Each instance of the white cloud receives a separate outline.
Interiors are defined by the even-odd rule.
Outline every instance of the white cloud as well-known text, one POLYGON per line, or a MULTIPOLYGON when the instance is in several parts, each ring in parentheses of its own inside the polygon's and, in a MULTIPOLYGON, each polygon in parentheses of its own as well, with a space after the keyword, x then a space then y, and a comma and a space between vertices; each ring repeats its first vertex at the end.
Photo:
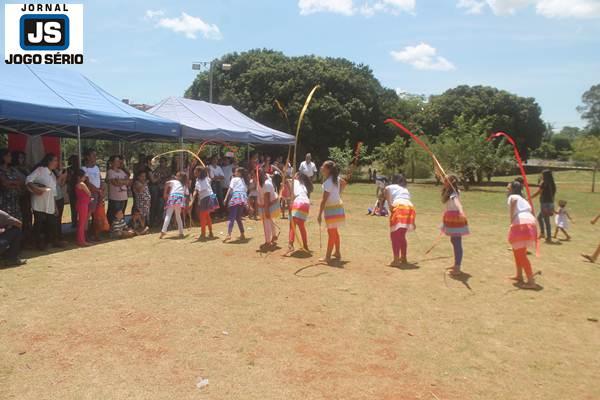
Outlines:
POLYGON ((454 65, 450 61, 443 57, 437 55, 437 50, 433 47, 425 43, 421 43, 416 46, 407 46, 401 51, 391 51, 390 53, 393 58, 397 61, 412 65, 415 69, 422 70, 427 70, 448 71, 456 69, 454 65))
POLYGON ((160 18, 157 24, 158 27, 163 27, 171 30, 177 33, 181 33, 190 39, 197 39, 197 33, 201 33, 205 39, 219 40, 223 37, 217 25, 207 23, 200 18, 189 15, 183 11, 180 17, 170 18, 160 18))
POLYGON ((550 18, 595 18, 600 17, 600 1, 596 0, 540 0, 537 2, 536 9, 537 13, 550 18))
POLYGON ((466 12, 472 14, 480 14, 485 6, 489 6, 493 13, 497 15, 513 15, 520 9, 531 6, 535 6, 537 14, 550 18, 595 18, 600 17, 600 0, 458 0, 457 7, 466 9, 466 12))
POLYGON ((389 13, 396 15, 403 12, 413 13, 416 6, 416 0, 363 0, 356 4, 353 0, 299 0, 298 3, 301 15, 307 15, 324 12, 335 13, 349 16, 357 14, 361 14, 367 16, 371 16, 378 12, 389 13))
POLYGON ((466 9, 466 13, 469 14, 481 14, 486 4, 485 1, 479 0, 459 0, 457 6, 458 8, 462 8, 466 9))
POLYGON ((489 6, 496 15, 511 15, 515 13, 519 9, 528 6, 536 0, 486 0, 489 6))
POLYGON ((152 19, 155 17, 164 15, 164 11, 162 10, 146 10, 145 17, 143 18, 148 19, 152 19))
POLYGON ((353 0, 299 0, 298 5, 299 6, 301 15, 308 15, 323 12, 328 12, 346 15, 351 15, 354 13, 353 0))

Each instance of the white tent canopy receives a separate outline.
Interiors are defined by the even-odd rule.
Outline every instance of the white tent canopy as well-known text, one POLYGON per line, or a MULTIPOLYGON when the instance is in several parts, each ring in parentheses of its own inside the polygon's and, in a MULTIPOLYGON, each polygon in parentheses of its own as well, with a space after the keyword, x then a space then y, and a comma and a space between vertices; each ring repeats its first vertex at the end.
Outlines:
POLYGON ((295 140, 294 136, 272 129, 253 120, 230 106, 218 105, 196 100, 177 97, 169 97, 146 112, 180 123, 182 139, 186 141, 204 141, 211 140, 225 142, 255 144, 288 145, 294 144, 295 140))

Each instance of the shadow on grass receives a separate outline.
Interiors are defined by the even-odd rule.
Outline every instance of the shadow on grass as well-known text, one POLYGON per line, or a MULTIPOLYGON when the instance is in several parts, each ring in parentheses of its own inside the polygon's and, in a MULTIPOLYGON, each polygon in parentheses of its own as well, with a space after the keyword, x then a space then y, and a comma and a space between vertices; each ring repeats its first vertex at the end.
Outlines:
POLYGON ((313 252, 308 252, 302 249, 297 249, 290 253, 286 253, 282 256, 288 258, 304 259, 307 259, 313 257, 313 252))
POLYGON ((246 244, 252 241, 252 238, 243 238, 245 239, 238 238, 238 239, 227 241, 229 242, 223 242, 226 244, 231 244, 235 245, 246 244))
POLYGON ((410 263, 395 265, 388 264, 386 267, 401 270, 416 270, 421 268, 419 267, 418 262, 416 263, 410 263))
POLYGON ((472 289, 469 284, 469 280, 473 276, 467 273, 462 272, 458 275, 453 275, 447 274, 450 279, 457 281, 461 283, 470 291, 472 291, 472 289))
POLYGON ((301 275, 299 274, 311 268, 322 266, 325 264, 318 262, 316 263, 310 264, 303 267, 294 272, 294 275, 301 278, 315 278, 324 275, 329 274, 325 271, 317 273, 313 275, 301 275))
MULTIPOLYGON (((271 254, 282 249, 280 246, 276 245, 271 245, 265 246, 267 245, 261 245, 259 249, 256 250, 256 252, 262 255, 266 255, 271 254)), ((234 242, 230 242, 228 243, 232 243, 234 242)))
POLYGON ((529 287, 525 286, 525 283, 521 282, 514 282, 513 285, 516 288, 520 290, 525 290, 534 291, 538 292, 544 290, 544 287, 536 283, 533 287, 529 287))
POLYGON ((161 240, 184 240, 190 237, 190 234, 184 234, 181 238, 179 235, 175 236, 170 235, 168 236, 163 237, 161 240))

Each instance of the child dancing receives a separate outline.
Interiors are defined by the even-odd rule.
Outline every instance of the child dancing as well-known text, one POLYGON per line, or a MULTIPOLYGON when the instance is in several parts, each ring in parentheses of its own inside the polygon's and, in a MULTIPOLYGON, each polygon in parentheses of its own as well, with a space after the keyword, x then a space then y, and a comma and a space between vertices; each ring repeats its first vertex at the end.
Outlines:
POLYGON ((179 238, 183 238, 184 236, 182 217, 182 211, 186 204, 186 196, 187 174, 182 172, 178 172, 175 179, 170 180, 166 182, 164 191, 165 209, 166 209, 164 221, 160 236, 161 240, 167 233, 173 214, 175 214, 175 216, 179 233, 179 238))
POLYGON ((195 189, 192 198, 191 204, 195 207, 201 227, 201 234, 198 240, 206 240, 206 230, 208 229, 210 239, 214 238, 212 227, 211 212, 219 209, 219 205, 217 196, 213 191, 211 184, 211 180, 209 176, 209 168, 199 166, 194 169, 194 174, 196 178, 195 189))
POLYGON ((236 222, 240 231, 240 240, 245 240, 245 232, 243 222, 243 217, 244 211, 248 205, 248 193, 249 177, 246 169, 241 167, 236 169, 234 176, 231 180, 227 193, 225 197, 225 202, 228 206, 229 212, 229 217, 228 232, 227 236, 224 240, 224 242, 230 241, 234 225, 236 222))
POLYGON ((387 186, 384 190, 385 199, 391 204, 390 223, 390 235, 392 244, 393 256, 393 260, 388 266, 397 267, 407 263, 407 243, 406 236, 407 232, 415 230, 416 211, 411 199, 410 192, 406 189, 407 181, 403 175, 399 174, 392 177, 392 184, 387 186))
POLYGON ((262 168, 258 172, 258 189, 259 195, 258 200, 259 204, 258 205, 262 219, 265 239, 265 243, 260 247, 262 248, 276 245, 279 235, 274 220, 280 216, 280 206, 277 193, 270 177, 262 168))
POLYGON ((516 274, 511 279, 521 283, 523 282, 523 272, 524 270, 528 281, 521 287, 529 289, 536 288, 531 265, 527 255, 528 248, 535 249, 537 245, 537 221, 532 212, 531 204, 522 196, 522 183, 515 181, 508 185, 508 202, 511 225, 508 238, 513 250, 516 266, 516 274))
MULTIPOLYGON (((290 216, 290 225, 288 249, 286 255, 290 255, 295 251, 294 247, 294 243, 296 235, 296 227, 299 230, 302 242, 302 249, 307 252, 309 252, 307 234, 305 224, 308 218, 310 206, 310 195, 314 188, 310 178, 301 173, 296 173, 295 177, 292 182, 293 190, 293 201, 290 216)), ((286 179, 284 185, 289 183, 290 181, 286 179)))
POLYGON ((340 242, 341 242, 338 228, 344 225, 345 219, 345 211, 341 197, 341 193, 346 185, 346 181, 339 177, 339 167, 332 161, 328 160, 321 166, 321 173, 324 179, 323 188, 323 196, 320 205, 318 220, 320 225, 324 213, 328 236, 328 240, 326 256, 318 261, 331 263, 332 257, 341 260, 340 242))
POLYGON ((442 202, 445 206, 445 211, 443 215, 443 223, 441 229, 442 233, 446 234, 450 239, 454 253, 454 265, 448 269, 450 275, 457 276, 461 274, 461 268, 463 256, 462 237, 469 234, 469 229, 467 220, 464 213, 463 207, 460 201, 458 187, 458 180, 456 176, 450 175, 444 181, 444 186, 442 190, 442 202))

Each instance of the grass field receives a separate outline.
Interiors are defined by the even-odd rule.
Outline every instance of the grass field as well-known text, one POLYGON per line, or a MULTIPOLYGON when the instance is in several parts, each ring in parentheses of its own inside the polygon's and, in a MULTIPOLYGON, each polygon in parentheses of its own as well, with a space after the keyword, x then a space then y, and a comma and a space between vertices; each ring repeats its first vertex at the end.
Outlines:
MULTIPOLYGON (((416 265, 402 270, 384 266, 392 259, 386 218, 365 216, 367 207, 373 203, 375 187, 371 185, 352 185, 344 195, 349 220, 341 232, 344 263, 336 267, 319 265, 319 232, 313 205, 309 229, 313 258, 282 258, 283 249, 265 255, 257 251, 263 237, 259 223, 247 221, 249 243, 195 242, 196 227, 185 240, 159 240, 156 234, 124 241, 106 242, 94 247, 46 254, 32 253, 26 267, 0 270, 0 399, 487 399, 599 399, 600 295, 598 289, 600 266, 582 261, 580 252, 591 252, 600 240, 600 227, 588 223, 600 210, 600 194, 589 194, 590 173, 558 173, 559 198, 567 198, 575 224, 571 227, 572 241, 542 246, 541 257, 532 259, 542 290, 524 292, 504 278, 515 271, 506 240, 508 220, 503 187, 473 188, 462 196, 473 234, 465 239, 464 280, 446 278, 443 270, 452 264, 450 243, 445 239, 428 256, 423 255, 436 239, 442 213, 438 187, 422 184, 410 185, 417 211, 417 232, 409 235, 409 260, 416 265), (209 379, 209 386, 197 388, 200 377, 209 379)), ((222 235, 226 227, 221 222, 215 230, 222 235)))

